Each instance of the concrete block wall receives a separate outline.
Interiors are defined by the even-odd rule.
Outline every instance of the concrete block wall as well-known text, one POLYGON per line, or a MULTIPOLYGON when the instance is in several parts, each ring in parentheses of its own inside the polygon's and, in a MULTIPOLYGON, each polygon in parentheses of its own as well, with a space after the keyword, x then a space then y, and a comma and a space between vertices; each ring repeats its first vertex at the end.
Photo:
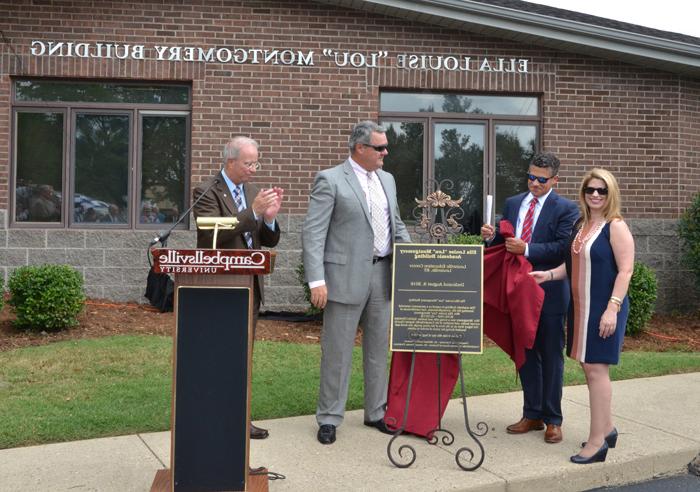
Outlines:
MULTIPOLYGON (((86 293, 89 297, 118 301, 148 302, 143 296, 148 268, 146 249, 154 233, 143 231, 102 231, 29 229, 15 230, 4 228, 0 230, 0 269, 6 282, 12 271, 19 266, 51 263, 71 265, 83 274, 86 293)), ((634 219, 629 221, 635 239, 636 258, 656 271, 659 284, 657 312, 687 311, 700 309, 700 293, 695 288, 692 273, 680 264, 680 245, 677 233, 677 220, 634 219)), ((265 278, 267 303, 262 309, 276 311, 302 311, 307 308, 302 289, 296 278, 296 269, 301 263, 301 231, 304 215, 283 213, 279 218, 282 234, 276 257, 275 271, 265 278)), ((169 237, 168 248, 192 248, 196 241, 194 231, 177 230, 169 237)), ((0 211, 4 220, 6 211, 0 211)))

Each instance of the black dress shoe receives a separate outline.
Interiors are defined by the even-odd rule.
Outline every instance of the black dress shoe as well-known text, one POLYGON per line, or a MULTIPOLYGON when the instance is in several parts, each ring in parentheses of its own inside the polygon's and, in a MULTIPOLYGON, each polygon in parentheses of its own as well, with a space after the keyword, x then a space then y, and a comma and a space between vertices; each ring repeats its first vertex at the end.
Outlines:
POLYGON ((269 436, 269 432, 268 430, 257 427, 251 423, 250 426, 250 438, 253 439, 264 439, 268 437, 269 436))
POLYGON ((366 421, 365 420, 364 425, 371 427, 377 428, 380 432, 387 434, 392 435, 396 433, 396 431, 392 430, 387 427, 385 422, 383 418, 374 422, 366 421))
MULTIPOLYGON (((614 429, 604 438, 606 443, 607 443, 609 448, 615 448, 616 446, 617 441, 618 437, 618 432, 616 428, 612 428, 614 429)), ((585 447, 585 446, 587 442, 582 442, 580 447, 585 447)))
POLYGON ((578 454, 570 457, 571 462, 578 464, 588 464, 598 462, 604 462, 606 458, 607 454, 609 448, 607 442, 604 442, 600 449, 593 455, 589 457, 583 457, 578 454))
POLYGON ((336 426, 329 424, 324 424, 319 427, 317 435, 318 441, 322 444, 331 444, 335 442, 336 438, 336 426))

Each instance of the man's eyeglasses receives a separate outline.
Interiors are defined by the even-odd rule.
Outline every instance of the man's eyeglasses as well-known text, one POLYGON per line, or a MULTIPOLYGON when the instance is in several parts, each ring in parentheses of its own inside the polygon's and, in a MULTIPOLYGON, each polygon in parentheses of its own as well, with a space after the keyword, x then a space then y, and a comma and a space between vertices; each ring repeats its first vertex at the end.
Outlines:
POLYGON ((364 146, 369 147, 370 147, 376 151, 381 153, 388 149, 388 145, 383 145, 377 146, 369 144, 363 144, 364 146))
POLYGON ((253 162, 245 162, 244 161, 243 166, 251 170, 259 170, 261 166, 261 164, 259 161, 255 161, 253 162))
POLYGON ((606 188, 589 187, 585 187, 583 191, 584 191, 585 194, 590 195, 594 194, 594 192, 597 192, 600 196, 604 196, 608 195, 608 189, 606 188))
POLYGON ((531 181, 533 181, 537 180, 540 184, 544 184, 548 182, 548 181, 557 176, 545 177, 541 177, 528 173, 526 173, 527 178, 531 181))

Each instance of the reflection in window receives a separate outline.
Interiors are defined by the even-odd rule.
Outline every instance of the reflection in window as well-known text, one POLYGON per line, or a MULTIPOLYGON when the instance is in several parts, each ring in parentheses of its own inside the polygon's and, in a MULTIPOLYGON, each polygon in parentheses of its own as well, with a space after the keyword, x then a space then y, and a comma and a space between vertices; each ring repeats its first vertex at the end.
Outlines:
POLYGON ((169 222, 176 222, 183 209, 186 177, 187 141, 187 118, 183 116, 149 116, 142 117, 142 172, 139 222, 143 224, 169 222))
POLYGON ((441 113, 455 113, 524 116, 536 116, 538 112, 538 99, 534 97, 508 96, 474 95, 415 93, 403 93, 381 92, 380 97, 380 111, 389 112, 418 112, 441 113))
POLYGON ((386 134, 389 147, 389 154, 385 157, 383 168, 394 176, 396 183, 399 208, 402 219, 409 221, 414 221, 413 211, 416 206, 415 198, 423 199, 423 183, 424 131, 424 124, 419 122, 407 122, 383 121, 382 124, 387 130, 386 134))
POLYGON ((13 81, 13 110, 15 115, 13 157, 12 222, 17 225, 48 222, 65 227, 116 227, 158 228, 157 222, 172 222, 185 206, 189 156, 190 87, 185 84, 166 84, 74 80, 19 79, 13 81))
POLYGON ((527 124, 496 124, 496 195, 495 212, 500 213, 503 209, 507 197, 527 191, 527 181, 525 175, 530 163, 536 152, 536 141, 537 129, 535 125, 527 124))
POLYGON ((477 124, 439 123, 434 125, 434 149, 435 177, 438 183, 446 179, 451 180, 454 186, 452 190, 441 186, 442 190, 454 199, 463 198, 461 206, 464 214, 461 220, 465 233, 478 234, 482 220, 483 181, 485 140, 485 126, 477 124))
POLYGON ((107 223, 114 217, 123 217, 125 224, 127 215, 129 163, 129 132, 130 124, 128 115, 103 114, 90 114, 85 113, 76 115, 75 144, 75 192, 73 198, 73 221, 80 223, 107 223))
POLYGON ((189 90, 187 86, 167 85, 156 86, 133 84, 124 84, 105 82, 89 82, 38 80, 17 80, 15 84, 15 100, 21 101, 71 102, 94 103, 167 104, 189 104, 189 90))
POLYGON ((61 221, 63 144, 64 118, 63 114, 58 112, 17 112, 15 211, 15 220, 19 222, 52 222, 57 223, 61 221))

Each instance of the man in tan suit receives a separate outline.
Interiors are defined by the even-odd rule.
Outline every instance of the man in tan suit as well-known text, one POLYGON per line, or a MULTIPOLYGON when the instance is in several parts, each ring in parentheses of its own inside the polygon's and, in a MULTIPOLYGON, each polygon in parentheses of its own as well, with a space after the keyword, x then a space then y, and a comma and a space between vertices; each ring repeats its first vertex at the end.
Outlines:
MULTIPOLYGON (((217 247, 223 249, 257 249, 262 246, 273 247, 279 242, 280 229, 276 220, 283 198, 283 189, 278 187, 260 189, 250 182, 259 167, 258 143, 251 138, 240 136, 232 138, 225 146, 223 153, 224 167, 213 179, 194 188, 194 201, 204 194, 193 210, 195 217, 236 217, 239 222, 235 229, 219 231, 217 239, 217 247)), ((254 281, 253 305, 254 327, 256 322, 260 304, 264 302, 263 283, 256 275, 254 281)), ((197 248, 212 248, 213 230, 197 230, 197 248)), ((264 439, 269 435, 268 431, 257 427, 251 424, 250 437, 254 439, 264 439)))

